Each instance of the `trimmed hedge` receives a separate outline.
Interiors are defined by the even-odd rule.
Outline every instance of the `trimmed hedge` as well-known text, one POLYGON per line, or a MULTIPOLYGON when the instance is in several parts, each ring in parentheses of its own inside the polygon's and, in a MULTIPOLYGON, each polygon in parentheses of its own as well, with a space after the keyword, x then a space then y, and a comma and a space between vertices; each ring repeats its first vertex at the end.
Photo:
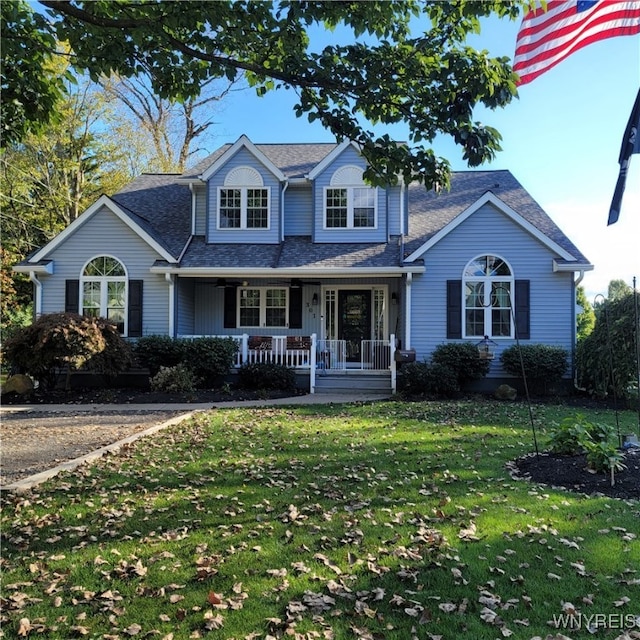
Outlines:
POLYGON ((252 363, 241 366, 238 371, 238 386, 245 389, 260 390, 282 390, 287 391, 294 390, 296 386, 296 379, 294 370, 283 365, 267 363, 252 363))
POLYGON ((564 348, 542 344, 529 344, 527 345, 513 345, 502 352, 500 358, 505 371, 511 375, 522 379, 522 370, 523 366, 527 378, 527 382, 532 391, 539 394, 546 394, 548 390, 560 381, 567 369, 568 363, 568 353, 564 348))
POLYGON ((480 358, 477 346, 468 342, 463 343, 451 343, 438 345, 432 355, 432 363, 446 366, 456 374, 459 386, 462 388, 466 384, 474 380, 480 379, 486 376, 490 368, 491 361, 480 358))

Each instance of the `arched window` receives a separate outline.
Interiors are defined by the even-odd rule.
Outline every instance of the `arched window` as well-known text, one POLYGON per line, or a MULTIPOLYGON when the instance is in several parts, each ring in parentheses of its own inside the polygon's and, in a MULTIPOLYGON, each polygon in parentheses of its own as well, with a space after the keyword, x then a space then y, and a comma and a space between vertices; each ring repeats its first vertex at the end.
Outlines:
POLYGON ((467 265, 463 274, 464 317, 464 337, 471 338, 494 337, 513 337, 514 331, 511 308, 513 297, 514 278, 512 269, 504 259, 493 255, 483 255, 471 260, 467 265))
POLYGON ((107 318, 116 324, 120 333, 125 334, 125 329, 127 290, 127 278, 124 266, 120 261, 113 257, 104 255, 96 257, 87 263, 82 272, 81 279, 81 304, 80 313, 86 316, 107 318))
POLYGON ((325 214, 324 225, 326 229, 335 228, 343 229, 360 228, 376 228, 377 200, 377 189, 367 186, 363 179, 363 170, 356 166, 349 166, 340 167, 331 177, 330 186, 325 188, 325 214))

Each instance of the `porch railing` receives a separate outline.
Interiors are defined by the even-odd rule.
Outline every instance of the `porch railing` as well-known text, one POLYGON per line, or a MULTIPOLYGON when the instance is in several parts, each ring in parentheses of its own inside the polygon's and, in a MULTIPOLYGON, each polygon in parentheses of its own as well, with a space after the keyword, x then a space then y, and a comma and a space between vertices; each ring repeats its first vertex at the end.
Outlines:
POLYGON ((277 336, 251 336, 243 334, 230 336, 179 335, 180 338, 189 339, 204 337, 213 337, 233 339, 238 345, 234 367, 239 367, 246 363, 268 363, 279 364, 298 369, 309 369, 311 376, 311 389, 313 394, 316 375, 332 371, 343 371, 349 368, 377 371, 391 370, 392 390, 395 392, 396 370, 394 354, 395 348, 395 336, 391 335, 390 340, 364 340, 361 344, 361 362, 347 364, 347 346, 345 340, 317 340, 315 333, 307 337, 277 336))

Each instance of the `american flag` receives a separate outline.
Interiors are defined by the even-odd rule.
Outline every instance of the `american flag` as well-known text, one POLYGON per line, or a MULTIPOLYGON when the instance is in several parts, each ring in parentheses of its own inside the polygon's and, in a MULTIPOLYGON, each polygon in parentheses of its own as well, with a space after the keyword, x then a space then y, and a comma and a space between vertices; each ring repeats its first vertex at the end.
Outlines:
POLYGON ((572 53, 594 42, 611 37, 636 34, 640 33, 640 0, 549 0, 544 8, 537 3, 536 8, 524 16, 517 38, 513 69, 520 76, 519 85, 528 83, 563 60, 572 53))

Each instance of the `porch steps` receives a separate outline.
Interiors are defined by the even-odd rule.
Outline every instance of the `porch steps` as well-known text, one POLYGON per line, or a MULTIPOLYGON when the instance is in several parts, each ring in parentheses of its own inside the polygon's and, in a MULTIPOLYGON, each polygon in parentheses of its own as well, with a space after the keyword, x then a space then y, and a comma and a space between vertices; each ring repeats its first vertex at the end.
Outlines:
POLYGON ((350 391, 361 393, 365 393, 377 396, 390 396, 392 392, 391 385, 391 373, 381 371, 370 372, 359 370, 351 371, 347 370, 337 372, 333 371, 317 375, 316 380, 315 393, 320 394, 339 393, 344 394, 350 391))

